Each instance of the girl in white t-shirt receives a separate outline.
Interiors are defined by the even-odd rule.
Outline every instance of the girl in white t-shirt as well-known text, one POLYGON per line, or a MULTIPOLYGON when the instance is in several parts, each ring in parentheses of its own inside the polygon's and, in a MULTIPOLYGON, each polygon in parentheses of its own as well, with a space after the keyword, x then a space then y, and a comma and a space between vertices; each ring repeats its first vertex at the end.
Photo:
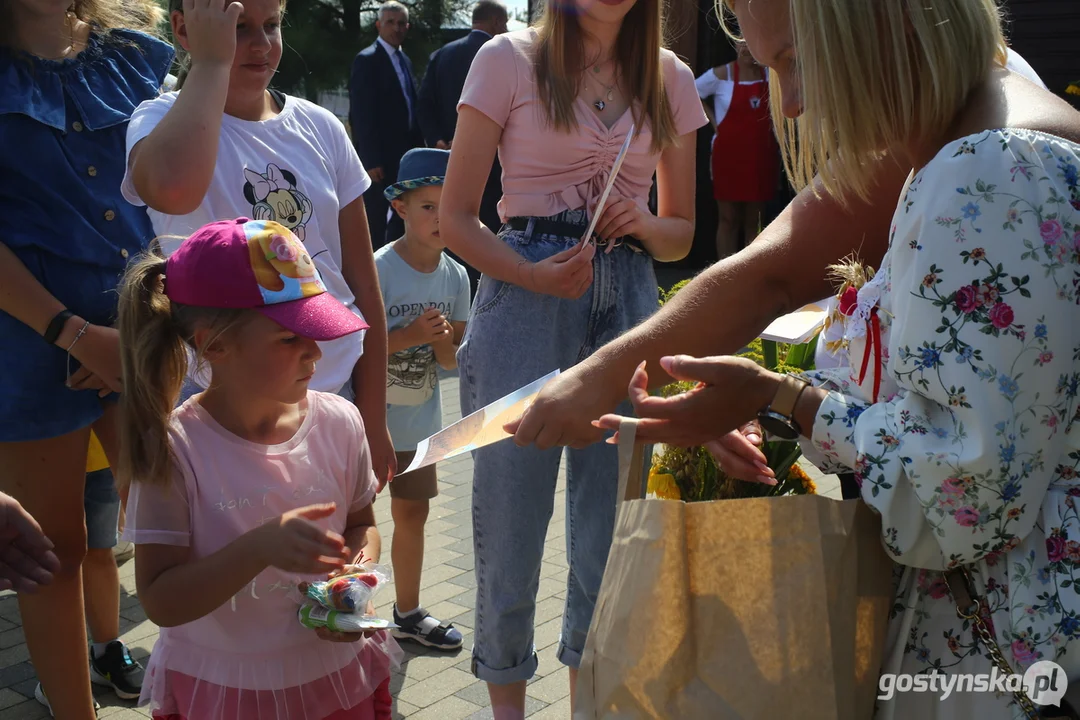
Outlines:
MULTIPOLYGON (((122 190, 131 203, 146 205, 158 236, 185 237, 208 222, 239 217, 277 221, 299 237, 316 263, 330 294, 369 322, 370 330, 320 344, 322 358, 311 384, 314 390, 337 392, 355 401, 365 419, 375 471, 382 487, 396 471, 395 455, 385 422, 386 354, 385 318, 362 197, 371 183, 341 122, 329 112, 305 100, 267 89, 282 55, 281 21, 284 3, 279 0, 248 0, 226 3, 221 0, 170 0, 170 23, 179 48, 190 58, 181 89, 140 104, 133 115, 127 133, 128 162, 122 190)), ((176 248, 166 240, 162 248, 167 255, 176 248)))

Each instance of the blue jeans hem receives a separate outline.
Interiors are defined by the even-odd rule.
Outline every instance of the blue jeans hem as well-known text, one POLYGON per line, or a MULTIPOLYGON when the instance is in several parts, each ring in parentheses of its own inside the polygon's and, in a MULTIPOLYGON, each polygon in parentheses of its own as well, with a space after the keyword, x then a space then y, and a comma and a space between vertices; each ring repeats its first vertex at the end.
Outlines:
POLYGON ((563 664, 569 667, 576 669, 580 667, 582 659, 582 652, 577 651, 570 648, 560 640, 556 653, 557 659, 563 664))
POLYGON ((497 685, 506 685, 529 680, 534 676, 538 667, 538 658, 534 648, 529 658, 524 662, 514 667, 501 669, 494 669, 485 665, 474 655, 472 661, 472 671, 474 676, 485 682, 497 685))

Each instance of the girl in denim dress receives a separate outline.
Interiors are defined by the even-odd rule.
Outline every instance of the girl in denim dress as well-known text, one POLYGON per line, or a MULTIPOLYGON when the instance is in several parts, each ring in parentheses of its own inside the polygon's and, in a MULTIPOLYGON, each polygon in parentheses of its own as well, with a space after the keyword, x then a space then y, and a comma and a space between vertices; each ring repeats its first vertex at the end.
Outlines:
POLYGON ((116 286, 128 259, 147 247, 153 233, 145 211, 132 207, 120 197, 126 124, 138 103, 157 94, 173 57, 171 47, 137 30, 152 30, 160 15, 154 3, 131 0, 113 2, 16 0, 3 3, 0 20, 0 243, 0 463, 0 489, 19 499, 54 543, 62 567, 53 584, 19 600, 23 624, 32 659, 56 715, 73 720, 93 718, 80 568, 87 546, 82 493, 91 425, 111 457, 116 457, 115 406, 101 397, 120 390, 119 338, 115 330, 116 286))
MULTIPOLYGON (((470 413, 558 368, 565 370, 652 313, 659 302, 652 261, 674 262, 688 253, 693 238, 695 132, 707 122, 689 68, 661 45, 662 15, 658 0, 626 0, 601 3, 550 2, 538 26, 490 39, 475 57, 464 89, 439 219, 447 246, 484 273, 458 356, 463 412, 470 413), (495 237, 477 219, 483 188, 497 149, 503 166, 502 231, 495 237), (598 243, 580 243, 623 141, 635 126, 637 130, 597 226, 598 243), (646 202, 656 172, 658 211, 655 215, 646 202)), ((544 437, 540 447, 520 448, 507 442, 475 451, 473 515, 478 592, 473 671, 488 684, 496 718, 522 716, 526 682, 537 670, 533 629, 541 564, 562 452, 551 448, 560 438, 544 437)), ((568 451, 566 506, 569 569, 558 659, 570 667, 573 686, 611 540, 615 509, 617 463, 614 447, 599 445, 568 451)))

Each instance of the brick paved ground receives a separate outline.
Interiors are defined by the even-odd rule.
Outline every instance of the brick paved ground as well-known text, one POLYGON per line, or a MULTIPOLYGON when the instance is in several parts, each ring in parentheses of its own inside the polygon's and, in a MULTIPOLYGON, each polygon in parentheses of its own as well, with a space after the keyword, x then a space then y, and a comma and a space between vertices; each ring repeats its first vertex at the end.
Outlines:
MULTIPOLYGON (((434 500, 427 528, 427 544, 421 598, 428 610, 441 619, 452 620, 465 636, 465 650, 450 655, 426 651, 406 643, 406 661, 392 680, 396 718, 452 720, 491 718, 486 689, 470 672, 475 580, 474 576, 471 519, 472 460, 466 455, 439 465, 440 496, 434 500)), ((527 714, 539 720, 566 720, 569 716, 567 669, 555 660, 555 648, 560 630, 566 574, 564 504, 565 477, 560 476, 552 521, 549 530, 539 588, 535 635, 540 659, 538 674, 527 688, 527 714)), ((23 637, 19 612, 13 593, 0 592, 0 716, 5 720, 32 720, 49 717, 47 711, 33 699, 36 678, 23 637)), ((157 636, 157 627, 147 619, 135 595, 134 562, 121 567, 121 637, 138 660, 146 660, 157 636)), ((99 717, 120 720, 139 720, 149 713, 95 687, 102 710, 99 717)), ((457 380, 443 380, 444 419, 449 422, 460 417, 457 380)), ((387 500, 376 502, 376 514, 384 539, 384 557, 388 558, 394 530, 387 500)), ((834 477, 818 480, 823 493, 837 498, 840 492, 834 477)), ((389 588, 380 595, 379 611, 388 616, 394 592, 389 588)))

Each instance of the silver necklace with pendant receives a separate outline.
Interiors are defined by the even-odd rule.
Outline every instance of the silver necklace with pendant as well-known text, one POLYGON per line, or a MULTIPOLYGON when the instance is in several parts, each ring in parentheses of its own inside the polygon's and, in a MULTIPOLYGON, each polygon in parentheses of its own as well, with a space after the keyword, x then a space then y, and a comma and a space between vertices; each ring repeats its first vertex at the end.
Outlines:
POLYGON ((607 103, 613 101, 614 97, 613 91, 617 83, 617 77, 610 85, 606 85, 599 80, 595 75, 599 73, 600 69, 598 65, 592 66, 593 76, 593 80, 603 88, 603 92, 600 97, 591 104, 601 113, 605 108, 607 103))

